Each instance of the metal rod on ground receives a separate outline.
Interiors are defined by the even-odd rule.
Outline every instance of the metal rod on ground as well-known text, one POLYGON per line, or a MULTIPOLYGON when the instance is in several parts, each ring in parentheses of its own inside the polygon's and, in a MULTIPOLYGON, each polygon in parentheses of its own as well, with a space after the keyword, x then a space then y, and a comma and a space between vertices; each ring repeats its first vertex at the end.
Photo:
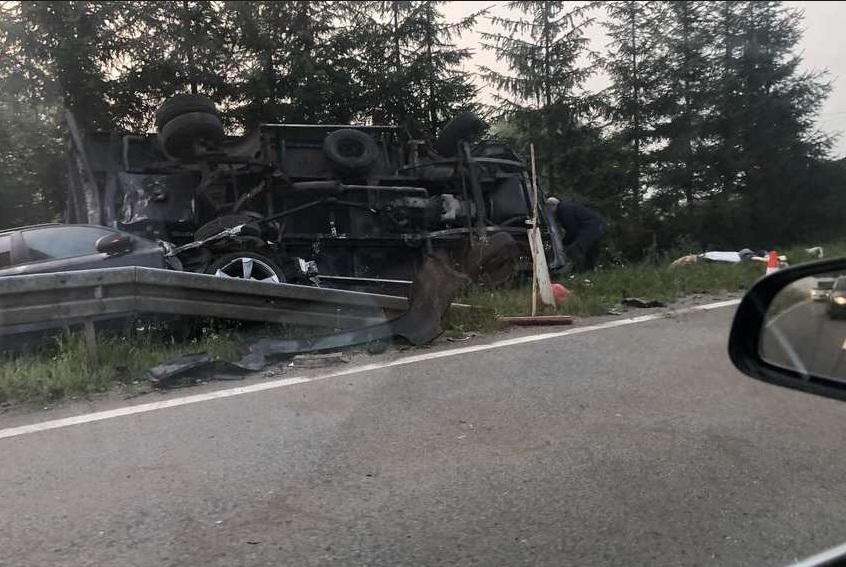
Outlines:
POLYGON ((567 315, 553 315, 551 316, 514 317, 498 317, 497 320, 511 325, 524 326, 547 326, 568 325, 573 323, 572 317, 567 315))

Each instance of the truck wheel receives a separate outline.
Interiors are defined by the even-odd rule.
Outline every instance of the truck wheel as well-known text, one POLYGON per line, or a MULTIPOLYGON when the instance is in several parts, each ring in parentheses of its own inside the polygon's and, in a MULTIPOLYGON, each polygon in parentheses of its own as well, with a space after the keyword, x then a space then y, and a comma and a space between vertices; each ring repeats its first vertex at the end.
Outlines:
POLYGON ((285 283, 286 279, 281 269, 270 259, 266 256, 251 252, 234 252, 217 257, 206 269, 206 273, 219 277, 277 283, 285 283))
POLYGON ((462 141, 469 141, 477 137, 486 127, 485 123, 479 116, 472 112, 464 112, 455 117, 443 127, 438 137, 432 147, 438 154, 444 157, 453 157, 457 155, 458 151, 458 144, 462 141))
POLYGON ((513 236, 504 232, 499 232, 490 236, 486 242, 477 244, 467 252, 464 261, 465 267, 464 271, 477 283, 487 288, 500 288, 509 285, 518 273, 520 262, 520 251, 517 243, 513 236))
POLYGON ((171 97, 165 100, 160 106, 156 112, 155 117, 156 130, 161 131, 164 126, 171 120, 181 115, 196 112, 201 112, 211 114, 219 117, 217 109, 213 101, 206 96, 193 94, 184 94, 171 97))
POLYGON ((224 137, 224 130, 220 118, 215 115, 204 112, 190 112, 176 117, 167 122, 159 133, 159 141, 164 152, 169 156, 180 159, 189 159, 195 156, 195 144, 202 143, 209 145, 218 145, 224 137))
POLYGON ((340 129, 329 134, 325 139, 323 145, 323 150, 327 158, 335 165, 345 170, 358 172, 369 169, 378 159, 379 151, 375 140, 369 135, 358 130, 350 129, 340 129))

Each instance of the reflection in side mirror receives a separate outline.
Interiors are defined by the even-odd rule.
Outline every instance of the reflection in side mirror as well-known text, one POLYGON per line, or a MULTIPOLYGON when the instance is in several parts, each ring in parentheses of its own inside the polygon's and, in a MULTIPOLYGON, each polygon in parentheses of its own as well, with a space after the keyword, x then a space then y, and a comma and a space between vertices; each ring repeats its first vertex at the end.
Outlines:
POLYGON ((735 366, 748 375, 769 382, 838 399, 846 399, 846 259, 836 259, 801 265, 777 272, 758 281, 743 298, 734 319, 729 344, 729 353, 735 366))
POLYGON ((97 252, 104 253, 113 256, 127 253, 132 250, 132 240, 130 236, 120 233, 114 233, 101 237, 96 241, 95 246, 97 252))
POLYGON ((792 370, 804 375, 813 375, 846 381, 846 306, 846 277, 839 274, 824 274, 826 275, 804 277, 788 285, 778 293, 769 306, 760 338, 759 352, 762 360, 779 368, 792 370))

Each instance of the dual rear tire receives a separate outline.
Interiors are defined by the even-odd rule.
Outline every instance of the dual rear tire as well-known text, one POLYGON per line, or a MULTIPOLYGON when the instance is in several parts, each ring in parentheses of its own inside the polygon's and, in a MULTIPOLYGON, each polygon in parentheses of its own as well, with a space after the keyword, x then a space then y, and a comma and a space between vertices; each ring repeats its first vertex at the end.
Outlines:
POLYGON ((155 120, 158 131, 158 139, 164 153, 171 158, 189 161, 197 156, 198 149, 216 147, 224 139, 224 128, 219 114, 213 101, 202 95, 184 94, 172 97, 164 101, 156 113, 155 120))

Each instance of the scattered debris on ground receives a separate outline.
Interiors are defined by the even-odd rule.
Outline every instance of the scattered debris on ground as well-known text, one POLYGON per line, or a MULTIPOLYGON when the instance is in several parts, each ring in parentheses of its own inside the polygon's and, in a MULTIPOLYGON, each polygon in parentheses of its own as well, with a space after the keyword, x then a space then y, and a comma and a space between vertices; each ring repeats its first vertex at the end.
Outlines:
POLYGON ((639 298, 633 297, 628 298, 621 299, 621 304, 626 307, 645 308, 658 308, 667 307, 666 303, 656 300, 647 300, 639 298))
POLYGON ((288 367, 299 368, 321 368, 350 362, 348 356, 341 352, 333 352, 335 353, 314 354, 296 355, 289 364, 288 367))
POLYGON ((467 333, 460 336, 447 337, 447 341, 452 342, 465 342, 470 340, 478 335, 478 333, 474 333, 470 332, 472 333, 467 333))
POLYGON ((573 323, 573 317, 566 315, 552 315, 550 316, 499 317, 498 316, 497 320, 510 325, 525 326, 544 326, 569 325, 573 323))
POLYGON ((222 380, 238 380, 255 371, 250 365, 243 366, 238 363, 214 360, 208 353, 196 353, 181 356, 153 367, 148 370, 149 379, 154 388, 165 389, 187 385, 199 381, 222 380))
MULTIPOLYGON (((738 251, 712 251, 699 254, 686 255, 678 258, 671 263, 672 267, 684 266, 698 263, 704 261, 708 262, 727 263, 737 264, 750 261, 767 262, 768 258, 768 252, 763 250, 759 251, 754 251, 748 248, 745 248, 738 251)), ((807 253, 813 255, 817 253, 822 254, 822 248, 816 247, 817 248, 805 250, 807 253)), ((778 258, 780 263, 786 267, 787 257, 781 254, 778 258)))
POLYGON ((803 250, 809 255, 818 259, 824 258, 824 251, 823 247, 819 246, 807 248, 803 250))

